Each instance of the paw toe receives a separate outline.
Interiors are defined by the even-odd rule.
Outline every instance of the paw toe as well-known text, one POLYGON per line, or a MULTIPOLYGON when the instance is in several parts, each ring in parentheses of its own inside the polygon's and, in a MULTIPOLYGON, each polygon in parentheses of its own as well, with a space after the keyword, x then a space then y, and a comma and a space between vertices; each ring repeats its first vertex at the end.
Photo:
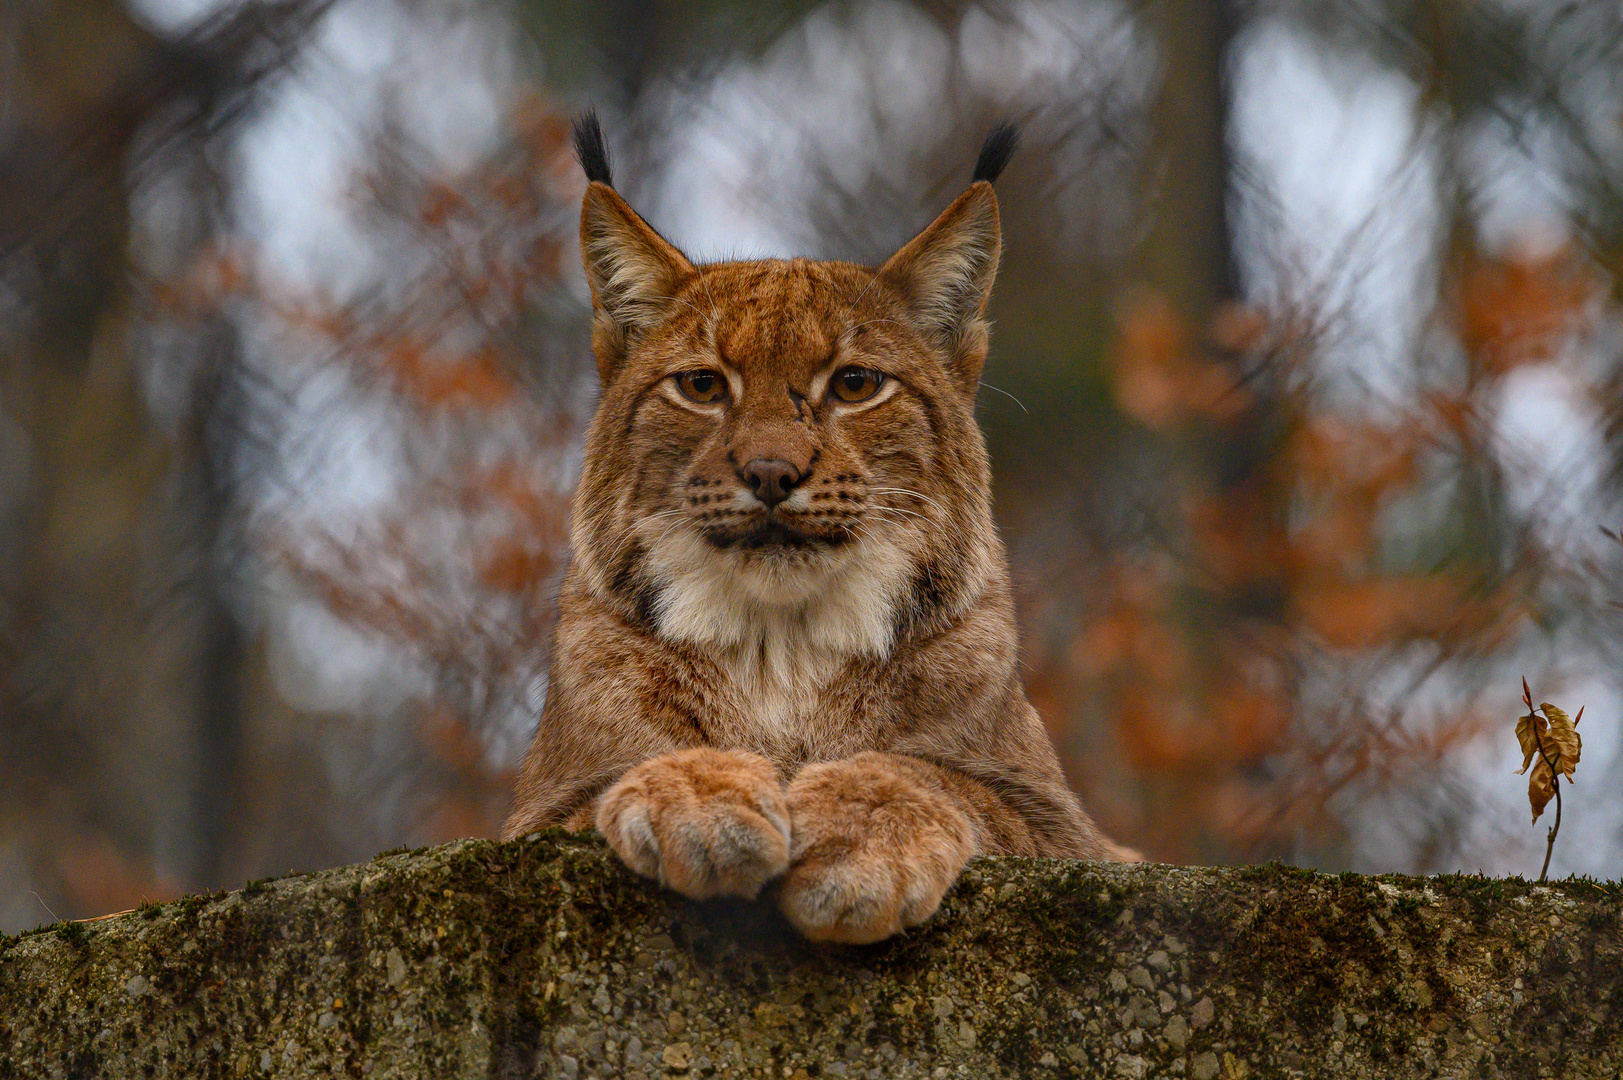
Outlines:
POLYGON ((802 865, 791 872, 780 895, 780 909, 791 924, 809 940, 856 944, 866 944, 882 940, 899 932, 906 926, 898 892, 893 885, 880 879, 887 876, 879 866, 860 867, 848 865, 814 868, 802 865))
POLYGON ((727 895, 753 899, 768 882, 781 875, 788 866, 789 837, 786 830, 776 827, 766 816, 749 812, 718 811, 671 823, 672 842, 662 862, 662 882, 694 900, 727 895))

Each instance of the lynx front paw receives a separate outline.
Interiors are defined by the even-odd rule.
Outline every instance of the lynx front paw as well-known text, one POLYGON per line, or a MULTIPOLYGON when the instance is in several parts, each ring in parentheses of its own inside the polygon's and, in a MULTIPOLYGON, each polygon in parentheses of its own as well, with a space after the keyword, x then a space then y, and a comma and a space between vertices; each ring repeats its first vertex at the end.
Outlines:
POLYGON ((632 869, 696 900, 729 895, 753 899, 766 883, 782 874, 788 866, 789 820, 782 784, 773 765, 763 757, 745 752, 700 748, 662 755, 635 766, 604 794, 597 807, 596 824, 618 856, 632 869))
POLYGON ((931 766, 880 753, 865 753, 839 761, 809 766, 789 785, 789 805, 793 828, 792 867, 780 892, 780 907, 791 923, 809 939, 861 944, 880 940, 927 920, 976 848, 973 826, 963 810, 931 779, 931 766))

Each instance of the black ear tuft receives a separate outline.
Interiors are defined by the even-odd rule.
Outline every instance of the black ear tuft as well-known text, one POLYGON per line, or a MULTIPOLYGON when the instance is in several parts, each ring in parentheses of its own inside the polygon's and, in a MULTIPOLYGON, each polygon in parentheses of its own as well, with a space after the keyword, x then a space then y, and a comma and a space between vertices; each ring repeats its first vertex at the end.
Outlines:
POLYGON ((588 109, 574 123, 574 140, 577 157, 589 181, 598 182, 612 186, 609 158, 602 131, 594 110, 588 109))
POLYGON ((1020 135, 1018 126, 1006 121, 998 123, 989 134, 978 156, 973 175, 973 181, 994 182, 1005 168, 1019 144, 1020 135))

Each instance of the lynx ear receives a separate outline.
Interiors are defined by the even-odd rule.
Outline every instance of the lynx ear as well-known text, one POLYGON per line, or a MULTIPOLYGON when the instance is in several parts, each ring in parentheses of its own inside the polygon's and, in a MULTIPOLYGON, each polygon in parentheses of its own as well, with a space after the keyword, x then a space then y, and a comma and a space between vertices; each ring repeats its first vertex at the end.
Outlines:
POLYGON ((594 110, 588 110, 575 122, 573 135, 577 157, 589 182, 583 202, 580 234, 582 257, 594 305, 593 344, 601 379, 606 385, 624 362, 628 341, 666 317, 679 282, 696 271, 690 262, 673 246, 663 239, 613 190, 608 150, 594 110))
POLYGON ((990 333, 984 317, 1000 255, 1000 229, 997 201, 990 182, 980 178, 929 226, 887 261, 878 274, 904 296, 919 327, 946 352, 966 393, 974 396, 986 357, 990 333))
POLYGON ((605 385, 619 369, 630 341, 664 319, 675 305, 672 298, 681 282, 697 271, 679 251, 655 232, 612 188, 596 180, 589 184, 583 203, 581 226, 581 250, 594 305, 593 343, 600 373, 605 385))

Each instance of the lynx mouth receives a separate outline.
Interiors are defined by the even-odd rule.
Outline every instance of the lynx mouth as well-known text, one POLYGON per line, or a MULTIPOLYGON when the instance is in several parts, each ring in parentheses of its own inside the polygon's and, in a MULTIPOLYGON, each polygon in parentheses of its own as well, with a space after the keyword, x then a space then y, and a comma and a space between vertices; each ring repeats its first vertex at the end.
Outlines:
POLYGON ((737 528, 720 528, 705 530, 705 539, 716 549, 752 552, 768 552, 779 551, 806 552, 831 549, 842 545, 851 537, 848 530, 815 531, 797 527, 775 516, 770 516, 737 528))

